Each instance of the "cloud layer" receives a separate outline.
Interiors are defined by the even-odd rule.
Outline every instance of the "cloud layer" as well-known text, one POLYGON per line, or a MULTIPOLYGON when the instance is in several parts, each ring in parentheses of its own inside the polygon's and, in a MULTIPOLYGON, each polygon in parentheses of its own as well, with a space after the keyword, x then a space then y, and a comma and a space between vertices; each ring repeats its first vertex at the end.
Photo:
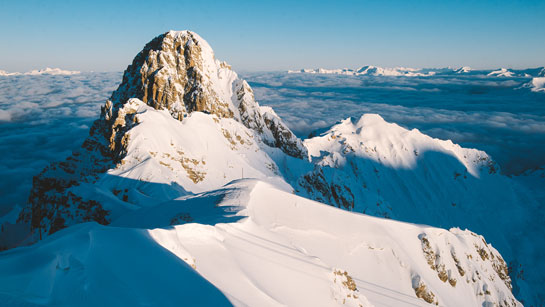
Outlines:
POLYGON ((525 88, 519 88, 530 78, 518 77, 488 77, 484 75, 457 75, 426 77, 401 77, 353 76, 314 74, 255 73, 244 76, 250 83, 259 102, 264 105, 271 105, 298 136, 305 137, 313 130, 329 126, 340 120, 351 116, 358 117, 364 113, 378 113, 388 121, 397 123, 408 128, 416 128, 429 135, 443 139, 450 139, 465 146, 485 150, 499 162, 506 174, 515 174, 528 169, 545 165, 545 94, 532 92, 525 88))
POLYGON ((121 80, 121 73, 84 73, 84 74, 68 76, 63 75, 21 76, 0 77, 0 151, 2 155, 0 162, 0 196, 0 217, 16 204, 22 205, 26 203, 32 183, 32 177, 40 172, 49 162, 62 160, 70 154, 72 149, 79 147, 87 135, 90 124, 99 116, 101 106, 121 80))
MULTIPOLYGON (((330 126, 339 120, 352 116, 357 117, 364 113, 378 113, 387 120, 409 128, 417 128, 429 135, 487 151, 499 162, 505 173, 517 173, 525 169, 545 165, 545 94, 533 92, 526 88, 518 89, 528 79, 474 76, 424 77, 383 77, 273 73, 255 73, 242 76, 248 80, 261 104, 271 106, 299 136, 305 137, 314 130, 330 126)), ((25 75, 0 77, 0 170, 0 196, 0 217, 16 204, 25 205, 32 183, 32 177, 40 172, 49 162, 63 160, 75 148, 80 146, 87 135, 91 122, 98 118, 101 106, 121 81, 122 73, 83 73, 75 76, 53 75, 31 76, 25 75)))

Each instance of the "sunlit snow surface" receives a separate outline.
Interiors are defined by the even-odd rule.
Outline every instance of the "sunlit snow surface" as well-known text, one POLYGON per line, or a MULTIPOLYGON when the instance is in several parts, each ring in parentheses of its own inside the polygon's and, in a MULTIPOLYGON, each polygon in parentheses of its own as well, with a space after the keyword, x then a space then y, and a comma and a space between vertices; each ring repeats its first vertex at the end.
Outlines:
MULTIPOLYGON (((488 76, 484 73, 439 75, 424 77, 355 76, 316 74, 293 74, 279 73, 248 73, 242 75, 251 85, 260 104, 272 106, 282 119, 301 137, 306 137, 311 131, 329 126, 349 116, 358 118, 362 113, 378 113, 386 120, 410 128, 417 128, 428 135, 486 151, 498 162, 505 173, 517 173, 524 170, 545 165, 545 93, 532 91, 522 85, 531 81, 532 77, 506 77, 488 76)), ((87 135, 90 124, 98 117, 101 106, 121 81, 121 72, 107 73, 90 72, 76 75, 0 76, 0 151, 2 155, 0 162, 0 195, 0 216, 15 204, 24 205, 31 186, 32 176, 40 172, 49 162, 64 159, 74 148, 79 146, 87 135)))
MULTIPOLYGON (((325 301, 318 295, 286 295, 283 291, 296 289, 282 280, 288 280, 295 284, 330 285, 335 268, 351 267, 351 261, 335 262, 337 253, 354 256, 354 265, 374 263, 356 253, 361 247, 350 245, 377 231, 375 238, 385 244, 383 236, 386 232, 379 225, 403 225, 396 222, 376 219, 378 225, 371 225, 374 218, 365 217, 367 225, 361 216, 316 204, 260 183, 254 186, 241 186, 235 189, 239 203, 225 203, 227 208, 241 207, 241 211, 229 211, 231 216, 224 216, 218 201, 209 201, 218 195, 207 194, 207 205, 214 204, 214 210, 219 212, 219 217, 205 215, 202 219, 193 213, 200 213, 201 206, 193 208, 192 204, 200 203, 199 198, 183 200, 193 221, 206 224, 205 220, 228 223, 214 228, 204 225, 190 225, 148 232, 112 227, 113 241, 99 226, 82 226, 73 230, 77 239, 61 248, 67 238, 59 234, 54 238, 29 249, 23 248, 6 252, 3 266, 8 274, 2 275, 4 285, 8 285, 11 290, 28 289, 24 296, 37 303, 46 302, 53 304, 58 302, 47 298, 62 298, 64 293, 72 293, 71 301, 86 300, 85 294, 90 289, 100 297, 105 289, 111 293, 120 293, 121 298, 132 298, 133 293, 124 291, 126 284, 133 289, 135 279, 130 275, 121 274, 128 280, 120 280, 118 288, 94 288, 101 283, 100 276, 86 276, 85 272, 93 272, 93 267, 98 266, 114 273, 128 271, 152 258, 166 265, 177 265, 165 252, 138 255, 125 263, 120 253, 107 267, 93 261, 107 255, 113 249, 107 246, 117 240, 125 245, 116 247, 132 255, 135 248, 150 243, 149 237, 195 268, 208 280, 221 290, 232 303, 258 305, 251 292, 239 293, 235 292, 249 288, 234 288, 223 280, 224 270, 236 267, 241 269, 231 274, 242 282, 251 281, 247 285, 259 289, 264 285, 269 295, 263 297, 261 303, 269 302, 271 298, 291 301, 286 305, 300 305, 298 299, 308 297, 321 302, 325 301), (306 275, 303 279, 296 279, 297 271, 287 279, 281 268, 290 264, 300 269, 300 259, 318 268, 316 271, 303 269, 317 274, 312 282, 306 275), (10 268, 18 268, 26 265, 28 256, 47 264, 34 267, 54 274, 36 274, 29 269, 24 276, 10 268), (262 261, 271 258, 277 259, 280 251, 286 255, 278 268, 262 261), (327 238, 322 234, 338 231, 343 226, 348 227, 347 231, 329 239, 334 245, 325 244, 327 238), (56 287, 49 289, 40 288, 36 276, 43 277, 47 284, 54 280, 56 287), (83 276, 90 282, 81 289, 72 288, 83 276), (218 270, 218 259, 232 262, 218 270), (353 234, 361 234, 361 239, 351 240, 353 234), (268 277, 269 272, 277 272, 276 279, 268 277), (370 228, 353 228, 353 223, 370 228), (252 236, 239 235, 242 229, 252 236), (217 253, 206 252, 211 248, 217 248, 217 253), (335 221, 333 212, 339 215, 340 219, 335 221), (88 257, 88 252, 99 258, 88 257), (300 232, 300 226, 307 231, 300 232), (337 248, 335 243, 343 243, 337 248)), ((540 153, 543 142, 543 110, 536 107, 543 102, 543 96, 524 86, 531 77, 488 77, 484 74, 469 76, 400 77, 313 75, 290 75, 283 73, 249 74, 245 76, 253 85, 257 98, 264 105, 271 105, 302 137, 313 130, 326 127, 348 116, 360 117, 361 113, 375 112, 390 120, 411 128, 416 127, 439 138, 450 138, 463 144, 487 150, 497 157, 496 153, 503 153, 512 161, 527 161, 529 166, 544 165, 538 154, 532 161, 524 150, 540 153), (453 132, 459 134, 458 139, 448 134, 453 132), (513 145, 508 142, 509 138, 518 142, 513 145)), ((72 76, 11 76, 0 78, 0 85, 4 90, 0 102, 2 109, 2 179, 3 213, 15 204, 22 205, 26 199, 33 175, 37 174, 48 162, 64 159, 72 149, 78 147, 86 136, 91 122, 98 117, 99 109, 121 78, 119 73, 86 73, 72 76)), ((428 270, 425 260, 419 253, 422 266, 413 263, 414 255, 403 256, 402 251, 420 252, 422 245, 418 239, 424 230, 423 226, 404 224, 408 227, 393 227, 391 248, 394 259, 384 262, 389 269, 392 263, 399 263, 404 273, 394 272, 394 276, 405 276, 401 283, 391 289, 398 289, 393 299, 412 297, 406 304, 421 303, 413 298, 414 287, 422 279, 435 281, 429 285, 438 296, 439 302, 461 300, 455 305, 464 306, 475 305, 468 296, 454 293, 454 287, 440 280, 434 272, 428 277, 414 274, 428 270), (411 228, 412 245, 405 249, 394 246, 411 228)), ((168 112, 153 110, 141 103, 141 124, 132 131, 136 136, 128 149, 130 153, 139 148, 152 149, 154 144, 142 146, 143 142, 175 145, 178 139, 198 143, 199 139, 183 136, 192 130, 184 131, 175 128, 182 125, 215 127, 210 116, 202 113, 195 113, 181 123, 171 118, 168 112), (170 132, 154 134, 161 127, 170 132), (150 122, 154 129, 146 129, 145 122, 150 122), (175 139, 164 139, 171 131, 175 139), (146 132, 153 136, 146 138, 146 132)), ((166 202, 151 211, 136 211, 112 222, 112 226, 123 226, 153 228, 173 224, 170 210, 179 207, 179 202, 166 202)), ((386 276, 379 271, 356 270, 360 272, 368 272, 366 276, 353 275, 364 296, 360 296, 364 306, 367 298, 374 302, 383 300, 374 297, 377 289, 367 287, 369 282, 382 285, 385 281, 379 278, 386 276)), ((394 133, 393 124, 386 124, 378 115, 368 115, 361 118, 362 125, 380 128, 366 129, 366 133, 394 133)), ((542 172, 537 172, 519 181, 527 184, 534 193, 540 193, 543 181, 542 172)), ((148 287, 151 279, 136 290, 140 295, 135 301, 149 301, 158 293, 153 287, 148 287)), ((345 129, 347 138, 358 133, 359 124, 354 125, 348 120, 334 129, 345 129)), ((192 274, 185 265, 176 272, 170 272, 173 276, 193 278, 197 284, 205 282, 192 274)), ((385 259, 382 253, 384 246, 373 245, 364 250, 381 261, 385 259)), ((501 207, 502 218, 496 221, 511 225, 521 217, 506 214, 505 207, 501 207), (512 221, 503 217, 513 217, 512 221)), ((469 243, 463 249, 465 254, 483 240, 468 233, 469 243)), ((202 132, 203 139, 212 140, 214 130, 194 129, 202 132)), ((220 293, 211 291, 210 299, 220 302, 225 299, 220 293)), ((7 215, 0 213, 1 220, 15 219, 17 209, 7 215)), ((531 234, 541 232, 533 230, 538 223, 530 223, 524 229, 531 234)), ((444 245, 441 250, 448 252, 444 258, 457 262, 444 245)), ((479 283, 474 290, 487 292, 488 286, 479 283)), ((539 247, 541 242, 528 239, 526 245, 539 247)), ((216 144, 226 143, 218 129, 216 144)), ((540 273, 541 265, 532 265, 529 270, 540 273)), ((151 162, 146 164, 161 173, 161 167, 151 162)), ((456 291, 467 290, 464 283, 459 283, 456 291)), ((245 174, 253 177, 251 168, 245 167, 245 174)), ((438 237, 445 237, 446 231, 438 231, 438 237)), ((334 298, 339 293, 348 297, 346 293, 338 292, 335 287, 334 298)), ((410 134, 422 136, 419 132, 413 130, 410 134)), ((255 164, 262 167, 267 164, 259 161, 255 164)), ((319 151, 310 150, 311 154, 320 155, 319 151)), ((494 221, 494 214, 484 216, 494 221)), ((208 165, 214 167, 213 161, 206 160, 208 165)), ((531 259, 533 264, 540 263, 538 259, 531 259)), ((180 291, 180 301, 186 295, 180 291)), ((227 123, 221 123, 222 128, 228 127, 227 123)), ((526 249, 517 252, 526 255, 526 249)), ((247 147, 254 157, 253 148, 247 147)), ((509 206, 519 202, 506 202, 509 206)), ((536 280, 532 274, 529 282, 536 280)), ((230 182, 223 173, 223 180, 230 182)), ((477 296, 477 303, 484 299, 477 296)), ((226 152, 220 148, 214 152, 226 152)), ((542 212, 541 208, 530 212, 542 212)), ((153 270, 144 274, 155 274, 153 270)), ((18 299, 17 295, 8 299, 18 299)), ((201 148, 196 154, 204 152, 201 148)), ((411 161, 402 159, 410 165, 411 161)), ((116 171, 124 172, 122 167, 116 171)), ((499 282, 497 278, 489 281, 499 282)), ((532 255, 541 255, 532 251, 532 255)))

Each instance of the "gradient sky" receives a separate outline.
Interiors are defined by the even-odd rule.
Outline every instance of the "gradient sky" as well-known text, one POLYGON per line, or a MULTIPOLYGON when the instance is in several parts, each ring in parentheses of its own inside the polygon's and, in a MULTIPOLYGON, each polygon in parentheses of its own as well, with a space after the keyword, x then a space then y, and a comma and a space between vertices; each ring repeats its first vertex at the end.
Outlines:
POLYGON ((26 71, 47 66, 86 71, 122 71, 149 40, 170 29, 178 30, 189 29, 198 33, 210 43, 219 59, 226 60, 238 71, 277 70, 322 67, 328 68, 357 67, 364 65, 424 67, 469 66, 476 68, 510 67, 515 68, 545 66, 545 0, 503 1, 438 1, 340 1, 206 1, 202 0, 184 1, 54 1, 0 0, 0 69, 10 71, 26 71))

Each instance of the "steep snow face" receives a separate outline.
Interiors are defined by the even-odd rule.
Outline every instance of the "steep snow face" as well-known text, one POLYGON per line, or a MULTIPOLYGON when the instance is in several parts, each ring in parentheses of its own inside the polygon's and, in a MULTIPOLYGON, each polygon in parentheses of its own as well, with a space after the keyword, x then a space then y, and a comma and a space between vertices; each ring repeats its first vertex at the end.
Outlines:
POLYGON ((263 149, 285 155, 281 150, 270 148, 262 142, 258 131, 250 129, 232 118, 221 118, 216 115, 199 112, 192 112, 181 121, 173 118, 167 109, 157 110, 138 99, 131 97, 117 112, 117 117, 109 119, 117 131, 111 144, 99 145, 92 135, 84 145, 84 150, 76 152, 64 162, 52 165, 35 178, 31 199, 32 205, 21 214, 21 218, 31 222, 32 226, 40 235, 53 232, 72 224, 92 220, 105 224, 128 212, 139 208, 152 206, 179 196, 216 189, 233 180, 248 177, 271 181, 291 191, 291 188, 281 177, 276 164, 263 149), (110 151, 103 155, 101 151, 110 151))
MULTIPOLYGON (((289 190, 292 190, 281 178, 274 162, 260 147, 258 132, 247 128, 239 122, 229 118, 225 118, 194 111, 181 122, 170 118, 167 110, 156 111, 139 100, 133 98, 124 106, 134 108, 138 124, 126 134, 129 139, 126 155, 115 168, 107 171, 107 177, 130 179, 169 186, 176 185, 184 189, 186 193, 198 193, 215 189, 231 181, 244 177, 275 181, 289 190)), ((134 198, 136 204, 149 207, 150 201, 146 198, 134 198)), ((144 193, 155 198, 161 198, 162 195, 151 195, 144 193)), ((138 184, 134 187, 138 190, 138 184)), ((133 198, 129 196, 129 202, 133 198)))
POLYGON ((190 197, 179 198, 144 210, 138 210, 112 223, 117 227, 84 224, 66 229, 31 247, 13 250, 0 255, 0 267, 5 274, 0 275, 0 298, 9 304, 88 305, 119 303, 140 305, 150 303, 175 306, 181 302, 191 305, 222 306, 231 304, 239 306, 426 306, 430 303, 445 306, 522 306, 511 294, 506 264, 500 254, 479 235, 457 229, 446 230, 371 217, 341 210, 299 197, 258 180, 241 180, 216 190, 190 197), (28 258, 33 258, 33 266, 28 268, 28 258), (14 268, 27 267, 24 274, 14 268))
POLYGON ((374 215, 444 227, 457 227, 467 228, 482 234, 496 246, 509 261, 515 273, 516 293, 531 300, 539 301, 539 285, 543 283, 543 276, 539 273, 545 270, 543 264, 538 261, 540 252, 535 246, 544 246, 545 229, 540 221, 543 217, 539 204, 511 179, 499 174, 498 166, 487 154, 479 150, 463 148, 449 141, 434 139, 415 130, 410 130, 385 122, 379 115, 367 114, 357 120, 347 119, 319 136, 305 140, 310 158, 315 165, 313 170, 303 175, 293 184, 298 194, 353 211, 374 215), (519 240, 523 232, 527 239, 519 240))
MULTIPOLYGON (((359 154, 363 155, 374 161, 395 169, 412 169, 417 165, 418 152, 435 151, 451 154, 467 168, 469 173, 475 177, 479 177, 480 167, 476 164, 483 164, 483 160, 489 163, 489 172, 493 172, 494 162, 489 159, 486 153, 472 149, 465 149, 449 141, 434 139, 422 134, 416 129, 409 131, 395 124, 388 123, 377 114, 365 114, 355 122, 349 118, 334 126, 322 136, 309 139, 305 142, 311 157, 321 157, 320 151, 349 153, 357 150, 359 154)), ((321 165, 334 165, 333 161, 322 158, 321 165)))
POLYGON ((378 114, 365 114, 358 120, 346 119, 321 135, 304 141, 309 151, 309 157, 317 167, 313 171, 302 176, 297 184, 303 194, 308 193, 312 198, 352 210, 408 220, 420 219, 428 214, 421 213, 415 215, 415 211, 433 211, 433 220, 437 218, 437 209, 443 207, 440 211, 446 210, 459 211, 458 204, 465 206, 474 196, 491 187, 480 183, 490 180, 501 184, 501 176, 494 176, 497 171, 497 165, 483 152, 472 149, 465 149, 451 142, 431 138, 415 130, 409 131, 395 124, 385 122, 378 114), (442 190, 441 186, 450 186, 442 190))

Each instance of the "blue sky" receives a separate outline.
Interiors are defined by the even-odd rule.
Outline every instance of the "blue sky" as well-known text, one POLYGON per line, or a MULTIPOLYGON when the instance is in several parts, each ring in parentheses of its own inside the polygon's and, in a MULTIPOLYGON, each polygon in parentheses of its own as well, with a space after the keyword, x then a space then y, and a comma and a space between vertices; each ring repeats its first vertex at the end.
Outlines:
POLYGON ((238 71, 277 70, 318 67, 332 68, 347 67, 354 68, 365 65, 425 67, 461 66, 468 65, 477 68, 511 67, 516 68, 543 66, 545 62, 545 1, 482 1, 250 1, 67 1, 45 1, 1 0, 0 5, 0 69, 11 71, 25 71, 48 66, 79 70, 112 71, 123 70, 145 43, 157 35, 171 29, 189 29, 198 33, 212 45, 217 57, 230 63, 238 71))

